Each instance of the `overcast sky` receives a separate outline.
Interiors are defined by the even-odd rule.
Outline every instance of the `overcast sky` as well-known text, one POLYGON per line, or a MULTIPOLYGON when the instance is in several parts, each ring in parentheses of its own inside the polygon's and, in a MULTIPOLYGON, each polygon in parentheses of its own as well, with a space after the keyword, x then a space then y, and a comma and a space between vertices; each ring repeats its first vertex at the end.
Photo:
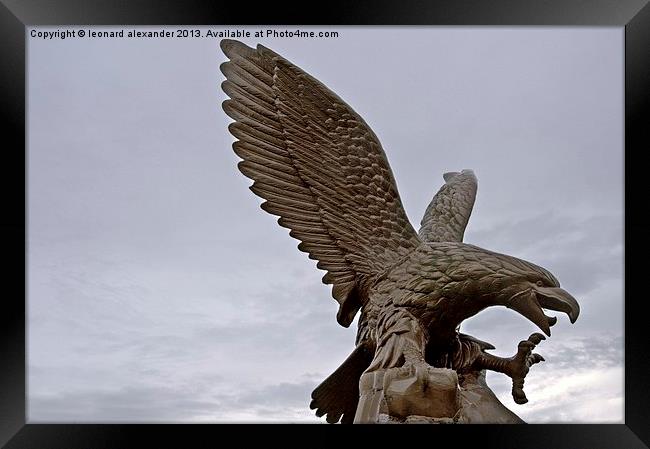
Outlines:
MULTIPOLYGON (((173 39, 28 39, 28 317, 28 419, 32 422, 323 422, 308 409, 311 391, 345 359, 353 348, 357 323, 347 330, 336 323, 337 306, 314 264, 272 216, 259 209, 260 199, 247 189, 251 182, 238 171, 222 102, 220 65, 225 59, 215 38, 173 39)), ((573 326, 562 314, 550 337, 537 348, 547 361, 532 368, 524 386, 530 403, 517 406, 510 396, 510 379, 492 372, 487 380, 504 404, 528 422, 623 422, 623 28, 368 27, 364 28, 312 28, 317 31, 339 31, 338 39, 242 39, 247 44, 263 43, 321 80, 365 118, 384 146, 409 218, 416 228, 445 171, 473 168, 479 180, 477 201, 464 241, 525 259, 548 268, 581 303, 581 316, 573 326)), ((537 328, 512 310, 492 308, 465 322, 461 330, 496 345, 495 355, 512 356, 518 343, 537 328)))

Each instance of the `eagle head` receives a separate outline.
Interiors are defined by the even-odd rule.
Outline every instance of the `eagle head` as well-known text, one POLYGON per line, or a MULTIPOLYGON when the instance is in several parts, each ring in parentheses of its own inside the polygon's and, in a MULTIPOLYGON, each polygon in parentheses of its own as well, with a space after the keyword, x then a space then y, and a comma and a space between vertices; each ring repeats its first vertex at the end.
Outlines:
MULTIPOLYGON (((474 280, 470 282, 465 282, 464 286, 471 289, 464 295, 475 299, 475 311, 491 306, 499 305, 515 310, 538 326, 546 335, 551 336, 550 328, 558 321, 556 317, 545 315, 544 309, 567 313, 572 324, 577 320, 580 310, 578 302, 568 292, 561 288, 558 280, 547 269, 518 258, 485 250, 471 245, 463 245, 469 257, 461 264, 464 278, 474 280)), ((459 275, 452 269, 450 275, 459 275)))

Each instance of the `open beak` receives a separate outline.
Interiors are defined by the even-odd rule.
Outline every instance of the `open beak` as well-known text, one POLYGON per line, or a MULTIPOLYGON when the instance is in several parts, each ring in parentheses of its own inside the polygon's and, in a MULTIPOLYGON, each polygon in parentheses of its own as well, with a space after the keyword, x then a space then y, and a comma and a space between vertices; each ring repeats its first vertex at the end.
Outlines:
POLYGON ((580 309, 576 300, 566 291, 558 287, 540 287, 536 286, 531 289, 516 295, 512 297, 506 306, 518 312, 527 318, 535 324, 547 335, 551 336, 550 327, 557 323, 557 318, 545 315, 543 309, 553 310, 566 313, 573 324, 578 318, 580 309))

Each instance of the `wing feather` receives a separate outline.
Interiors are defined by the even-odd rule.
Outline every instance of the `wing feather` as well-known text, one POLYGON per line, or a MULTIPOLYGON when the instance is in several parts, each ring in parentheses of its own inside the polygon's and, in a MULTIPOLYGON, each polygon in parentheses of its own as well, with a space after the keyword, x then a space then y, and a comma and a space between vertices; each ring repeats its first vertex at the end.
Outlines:
POLYGON ((419 235, 423 242, 462 242, 465 230, 471 214, 477 193, 477 180, 472 170, 464 170, 460 172, 452 172, 444 174, 445 183, 436 194, 427 208, 421 223, 419 235))
POLYGON ((223 104, 223 110, 236 121, 228 126, 236 141, 233 145, 234 152, 243 160, 237 165, 241 172, 254 181, 251 190, 266 201, 261 206, 267 212, 279 216, 278 224, 290 229, 290 235, 300 240, 299 249, 318 261, 317 267, 326 271, 322 282, 333 284, 332 295, 340 304, 337 320, 347 328, 366 299, 367 283, 413 250, 421 241, 406 217, 388 161, 375 134, 355 111, 320 82, 276 53, 260 45, 255 49, 233 40, 222 40, 221 47, 229 60, 220 66, 226 78, 221 87, 229 97, 223 104))

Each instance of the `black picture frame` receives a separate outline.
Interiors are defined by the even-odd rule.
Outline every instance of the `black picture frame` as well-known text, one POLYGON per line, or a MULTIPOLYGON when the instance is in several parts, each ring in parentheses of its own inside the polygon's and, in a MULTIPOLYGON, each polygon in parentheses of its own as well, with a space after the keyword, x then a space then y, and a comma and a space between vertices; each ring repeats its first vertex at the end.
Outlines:
MULTIPOLYGON (((132 438, 145 438, 148 445, 157 446, 179 439, 195 439, 195 446, 223 444, 224 426, 200 425, 132 425, 26 424, 25 287, 26 222, 25 169, 25 75, 26 27, 41 25, 176 25, 183 24, 426 25, 615 26, 625 28, 625 400, 625 424, 611 425, 560 424, 519 426, 515 425, 445 426, 436 428, 436 435, 483 447, 516 448, 647 448, 650 443, 650 390, 644 384, 650 359, 645 331, 648 326, 642 308, 645 297, 633 294, 640 288, 647 270, 640 260, 647 252, 648 243, 643 235, 645 220, 643 156, 650 145, 650 7, 647 0, 489 0, 448 0, 425 3, 416 0, 362 2, 329 1, 325 4, 280 5, 275 2, 218 4, 214 2, 133 1, 121 2, 71 0, 51 1, 0 0, 0 79, 4 172, 2 178, 2 217, 0 223, 4 239, 4 285, 11 288, 4 294, 0 346, 0 446, 10 448, 139 447, 132 438)), ((366 425, 345 432, 364 434, 361 438, 395 432, 400 426, 375 426, 369 432, 366 425)), ((330 426, 319 426, 319 434, 331 434, 340 441, 340 431, 330 426)), ((248 441, 256 435, 238 431, 239 442, 248 441)), ((284 426, 273 426, 264 430, 274 432, 284 426)), ((410 426, 409 432, 421 432, 410 426)))

